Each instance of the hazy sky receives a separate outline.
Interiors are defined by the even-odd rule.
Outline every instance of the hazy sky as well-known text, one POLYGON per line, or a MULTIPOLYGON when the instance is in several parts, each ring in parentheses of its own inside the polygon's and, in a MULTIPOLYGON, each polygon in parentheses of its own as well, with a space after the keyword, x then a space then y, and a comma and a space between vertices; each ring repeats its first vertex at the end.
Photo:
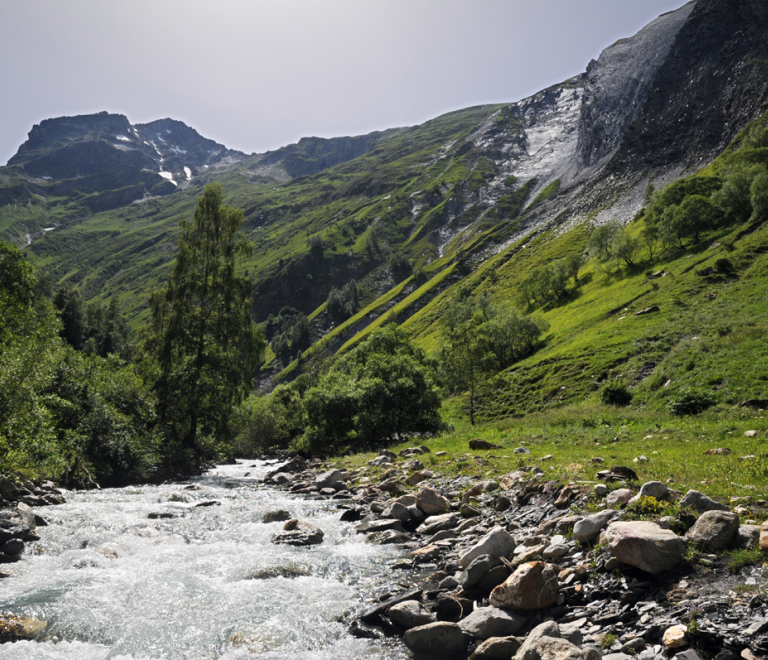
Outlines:
POLYGON ((50 117, 107 111, 125 114, 133 124, 170 116, 186 122, 205 136, 246 152, 261 152, 294 142, 303 136, 356 135, 383 128, 416 124, 445 112, 482 103, 516 101, 585 70, 587 63, 618 38, 630 36, 661 13, 683 6, 682 0, 218 0, 0 0, 0 164, 14 154, 33 124, 50 117))

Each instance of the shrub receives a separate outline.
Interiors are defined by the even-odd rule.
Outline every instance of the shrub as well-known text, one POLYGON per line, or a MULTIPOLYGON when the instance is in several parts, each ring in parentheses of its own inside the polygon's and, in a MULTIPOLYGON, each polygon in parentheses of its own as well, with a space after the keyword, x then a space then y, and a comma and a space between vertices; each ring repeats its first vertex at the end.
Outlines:
POLYGON ((684 390, 675 398, 669 402, 668 407, 671 413, 678 416, 691 415, 699 414, 716 403, 714 397, 706 391, 696 388, 689 388, 684 390))
POLYGON ((630 404, 633 397, 633 393, 629 392, 625 385, 618 383, 610 383, 604 387, 601 393, 601 399, 604 404, 619 406, 626 406, 630 404))

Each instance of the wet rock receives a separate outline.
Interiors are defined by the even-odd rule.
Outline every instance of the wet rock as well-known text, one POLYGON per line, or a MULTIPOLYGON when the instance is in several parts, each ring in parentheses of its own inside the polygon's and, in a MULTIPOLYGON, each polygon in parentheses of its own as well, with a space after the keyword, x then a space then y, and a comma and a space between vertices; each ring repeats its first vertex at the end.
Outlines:
POLYGON ((508 557, 514 552, 515 546, 515 541, 508 532, 501 527, 496 526, 484 536, 470 549, 460 555, 459 563, 462 568, 466 568, 473 560, 482 555, 489 555, 494 558, 504 557, 508 557))
POLYGON ((307 523, 303 522, 298 522, 293 526, 293 520, 287 523, 283 531, 277 533, 271 539, 272 544, 281 544, 301 547, 321 544, 324 538, 324 534, 322 530, 307 523))
POLYGON ((731 510, 728 506, 717 502, 700 492, 695 490, 689 490, 686 494, 680 501, 680 506, 691 508, 700 514, 709 511, 717 510, 722 511, 727 511, 731 510))
POLYGON ((22 640, 33 640, 43 632, 47 624, 45 622, 35 618, 20 616, 8 613, 0 613, 0 643, 14 642, 22 640))
POLYGON ((504 610, 494 607, 482 607, 475 610, 459 622, 460 629, 472 637, 484 640, 493 637, 504 637, 513 635, 521 629, 527 622, 526 617, 514 612, 504 610))
POLYGON ((172 519, 176 517, 176 515, 172 513, 166 512, 152 512, 147 515, 147 519, 172 519))
POLYGON ((685 545, 681 539, 671 531, 662 529, 658 524, 642 521, 631 522, 614 522, 607 528, 605 535, 611 551, 616 558, 623 563, 653 574, 661 574, 673 568, 681 562, 685 554, 685 545))
POLYGON ((387 614, 392 621, 407 630, 413 628, 420 626, 427 625, 435 621, 433 615, 418 601, 414 600, 410 600, 394 605, 388 610, 387 614))
POLYGON ((736 546, 739 524, 739 518, 737 514, 727 511, 707 511, 701 515, 693 526, 685 535, 688 540, 711 552, 715 552, 736 546))
POLYGON ((396 604, 411 600, 418 600, 422 597, 423 591, 419 589, 403 593, 388 599, 381 603, 367 610, 360 616, 360 620, 367 624, 374 625, 379 621, 379 615, 383 614, 396 604))
POLYGON ((16 507, 16 513, 17 515, 29 529, 34 530, 36 527, 36 518, 33 509, 25 503, 19 502, 16 507))
POLYGON ((255 572, 246 575, 245 579, 263 580, 281 577, 288 579, 312 575, 312 570, 308 567, 292 563, 281 566, 273 566, 255 571, 255 572))
POLYGON ((357 621, 353 621, 348 630, 349 634, 356 638, 363 639, 376 639, 380 638, 380 634, 376 631, 361 627, 357 621))
POLYGON ((491 605, 504 609, 512 609, 520 611, 533 611, 554 605, 558 601, 559 586, 557 574, 553 566, 540 562, 530 562, 521 565, 505 582, 494 589, 491 593, 489 600, 491 605))
POLYGON ((418 562, 423 562, 435 559, 440 555, 441 550, 440 546, 431 544, 410 552, 411 557, 418 562))
POLYGON ((17 538, 8 541, 1 546, 0 547, 0 553, 13 557, 17 557, 23 554, 25 547, 25 542, 17 538))
POLYGON ((626 504, 632 499, 633 495, 632 491, 624 488, 625 489, 618 489, 611 492, 606 496, 606 505, 610 507, 614 507, 626 504))
POLYGON ((597 538, 601 531, 607 527, 609 522, 615 518, 618 514, 614 509, 607 509, 582 519, 574 525, 573 534, 573 538, 580 543, 591 543, 597 538))
POLYGON ((386 530, 386 531, 370 535, 366 540, 375 544, 379 545, 400 544, 409 542, 412 538, 408 533, 398 532, 394 530, 386 530))
POLYGON ((456 588, 460 585, 459 581, 453 576, 447 576, 440 581, 438 586, 440 590, 452 590, 456 588))
POLYGON ((474 653, 470 656, 470 660, 511 660, 515 655, 521 645, 520 640, 512 636, 507 637, 495 637, 487 639, 481 644, 477 648, 474 653))
POLYGON ((422 488, 416 496, 416 506, 428 516, 432 516, 446 512, 450 509, 450 502, 436 491, 431 488, 422 488))
POLYGON ((467 641, 461 629, 457 624, 448 622, 436 622, 408 630, 405 634, 403 640, 407 648, 416 654, 437 657, 448 657, 462 653, 467 648, 467 641))
POLYGON ((339 519, 344 522, 357 522, 363 518, 363 514, 361 510, 357 509, 346 509, 342 514, 339 519))
POLYGON ((262 523, 283 522, 291 519, 291 515, 289 511, 283 509, 279 509, 266 512, 262 518, 262 523))
POLYGON ((293 483, 294 479, 295 479, 294 475, 287 473, 277 473, 272 479, 273 482, 278 485, 284 485, 293 483))
POLYGON ((434 535, 438 532, 455 528, 459 524, 460 518, 456 513, 447 513, 441 515, 435 516, 426 520, 423 524, 418 527, 417 531, 421 534, 428 536, 434 535))
POLYGON ((406 531, 399 520, 393 519, 386 520, 376 520, 362 523, 355 528, 358 533, 366 533, 366 534, 393 530, 402 533, 406 531))

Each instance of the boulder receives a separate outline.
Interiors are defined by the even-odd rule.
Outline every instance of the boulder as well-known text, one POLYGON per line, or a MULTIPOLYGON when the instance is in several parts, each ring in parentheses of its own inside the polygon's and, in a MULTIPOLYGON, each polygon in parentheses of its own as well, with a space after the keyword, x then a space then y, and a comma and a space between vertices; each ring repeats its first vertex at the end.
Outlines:
POLYGON ((464 632, 474 638, 485 640, 492 637, 501 637, 513 635, 523 627, 527 621, 526 617, 514 612, 504 610, 494 607, 482 607, 475 610, 465 618, 460 621, 459 625, 464 632))
POLYGON ((557 572, 553 566, 540 562, 529 562, 523 564, 500 585, 491 592, 489 600, 491 605, 504 609, 512 609, 520 611, 533 611, 554 605, 558 600, 559 586, 557 572))
POLYGON ((307 546, 321 544, 324 538, 324 534, 322 530, 307 523, 297 521, 297 524, 292 525, 293 519, 287 523, 283 531, 277 533, 271 539, 272 544, 282 544, 294 546, 307 546))
POLYGON ((476 558, 482 555, 489 555, 494 558, 507 557, 513 553, 515 548, 515 542, 508 532, 498 525, 492 529, 484 536, 471 548, 462 554, 459 561, 461 568, 466 568, 476 558))
POLYGON ((760 530, 759 547, 762 552, 768 550, 768 520, 762 523, 760 530))
POLYGON ((393 530, 402 533, 406 531, 399 520, 393 519, 388 519, 384 520, 376 520, 368 522, 364 522, 356 527, 356 531, 359 533, 366 533, 366 534, 393 530))
POLYGON ((405 634, 403 640, 407 648, 416 654, 437 657, 450 657, 464 652, 468 642, 458 624, 449 622, 436 622, 408 630, 405 634))
POLYGON ((719 503, 700 492, 695 490, 689 490, 686 494, 680 501, 680 506, 691 508, 700 514, 709 511, 719 510, 720 511, 729 511, 730 509, 727 505, 719 503))
POLYGON ((485 593, 490 593, 493 589, 501 584, 509 577, 511 571, 506 565, 502 564, 491 569, 480 581, 474 588, 479 591, 485 593))
POLYGON ((262 523, 283 522, 290 520, 292 517, 289 511, 283 509, 279 509, 266 512, 262 517, 262 523))
POLYGON ((439 545, 431 544, 410 552, 410 556, 417 562, 430 561, 435 559, 440 555, 441 549, 439 545))
POLYGON ((396 519, 403 523, 408 522, 411 517, 410 513, 407 507, 402 504, 396 502, 388 506, 381 514, 382 519, 396 519))
POLYGON ((669 530, 665 530, 655 523, 643 521, 614 522, 607 528, 605 535, 611 551, 616 558, 623 563, 635 567, 652 574, 660 574, 673 568, 683 560, 685 553, 685 544, 675 533, 669 530))
POLYGON ((495 637, 487 639, 478 646, 474 653, 470 656, 470 660, 511 660, 519 649, 521 644, 520 640, 515 637, 510 636, 508 637, 495 637))
POLYGON ((426 536, 430 536, 440 531, 449 530, 454 528, 460 523, 460 518, 457 514, 451 513, 440 515, 428 519, 418 527, 417 531, 426 536))
POLYGON ((458 580, 464 589, 470 589, 481 581, 490 571, 494 566, 494 559, 489 555, 482 555, 473 560, 465 570, 459 576, 458 580))
POLYGON ((580 543, 592 543, 607 526, 610 521, 615 518, 618 514, 614 509, 607 509, 589 516, 580 520, 574 525, 573 534, 573 538, 580 543))
POLYGON ((473 450, 484 450, 503 449, 503 447, 499 445, 493 444, 484 440, 480 439, 474 439, 469 441, 469 448, 473 450))
POLYGON ((28 505, 22 502, 19 502, 16 507, 17 511, 17 516, 32 530, 36 529, 36 518, 33 509, 28 505))
POLYGON ((460 514, 465 518, 471 518, 478 517, 482 514, 480 510, 468 504, 464 503, 460 506, 460 514))
POLYGON ((29 617, 19 616, 9 613, 0 613, 0 643, 13 642, 21 640, 32 640, 42 633, 46 626, 45 622, 35 618, 29 617))
POLYGON ((526 472, 520 470, 504 475, 499 483, 500 490, 507 491, 520 483, 526 481, 530 478, 530 475, 526 472))
POLYGON ((652 497, 660 501, 668 501, 672 499, 671 493, 668 487, 662 481, 651 481, 643 484, 638 493, 631 501, 637 501, 643 497, 652 497))
POLYGON ((630 489, 622 488, 610 492, 606 497, 606 505, 610 507, 615 507, 627 503, 632 499, 633 495, 632 491, 630 489))
POLYGON ((421 471, 416 471, 409 476, 405 479, 405 483, 409 486, 414 486, 418 484, 427 479, 427 478, 421 471))
POLYGON ((17 538, 8 541, 1 546, 0 547, 0 553, 12 557, 17 557, 23 554, 25 547, 25 542, 17 538))
POLYGON ((663 643, 666 648, 678 648, 687 644, 686 627, 682 625, 676 625, 669 628, 664 632, 662 640, 663 643))
POLYGON ((737 544, 739 548, 748 549, 759 547, 760 531, 760 527, 756 525, 740 525, 737 537, 737 544))
POLYGON ((601 660, 602 655, 596 648, 589 648, 581 649, 563 636, 557 623, 550 621, 541 624, 530 632, 515 656, 516 660, 601 660))
POLYGON ((450 502, 435 490, 431 488, 425 487, 420 490, 416 496, 416 506, 428 516, 432 516, 449 511, 450 507, 450 502))
POLYGON ((685 535, 688 540, 698 545, 707 551, 715 552, 736 546, 739 527, 739 515, 728 511, 707 511, 701 515, 693 526, 685 535))
POLYGON ((408 630, 412 628, 429 624, 435 621, 432 615, 419 601, 413 600, 409 600, 395 605, 389 609, 387 613, 390 619, 395 623, 408 630))
POLYGON ((324 488, 333 488, 337 482, 341 481, 342 473, 338 470, 333 469, 318 475, 315 480, 316 487, 320 490, 324 488))

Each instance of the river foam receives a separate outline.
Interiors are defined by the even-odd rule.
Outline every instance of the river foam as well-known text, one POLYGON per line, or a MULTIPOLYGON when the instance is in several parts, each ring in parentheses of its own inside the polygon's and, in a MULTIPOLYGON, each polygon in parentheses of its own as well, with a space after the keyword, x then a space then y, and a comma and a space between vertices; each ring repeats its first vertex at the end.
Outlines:
POLYGON ((265 464, 249 462, 219 468, 193 482, 200 490, 186 490, 179 484, 69 493, 67 504, 42 510, 50 525, 40 530, 41 541, 29 546, 23 561, 9 567, 14 576, 0 582, 0 609, 47 620, 46 640, 0 645, 0 660, 23 658, 33 660, 236 660, 255 657, 318 660, 393 660, 406 657, 400 645, 351 638, 339 619, 391 585, 387 563, 399 554, 397 549, 367 544, 350 523, 341 523, 334 502, 302 500, 257 485, 256 480, 271 468, 265 464), (259 522, 266 510, 285 508, 324 530, 324 544, 308 548, 275 546, 268 540, 283 524, 259 522), (173 519, 148 519, 150 513, 174 514, 173 519), (193 505, 213 500, 220 504, 198 508, 193 505))

